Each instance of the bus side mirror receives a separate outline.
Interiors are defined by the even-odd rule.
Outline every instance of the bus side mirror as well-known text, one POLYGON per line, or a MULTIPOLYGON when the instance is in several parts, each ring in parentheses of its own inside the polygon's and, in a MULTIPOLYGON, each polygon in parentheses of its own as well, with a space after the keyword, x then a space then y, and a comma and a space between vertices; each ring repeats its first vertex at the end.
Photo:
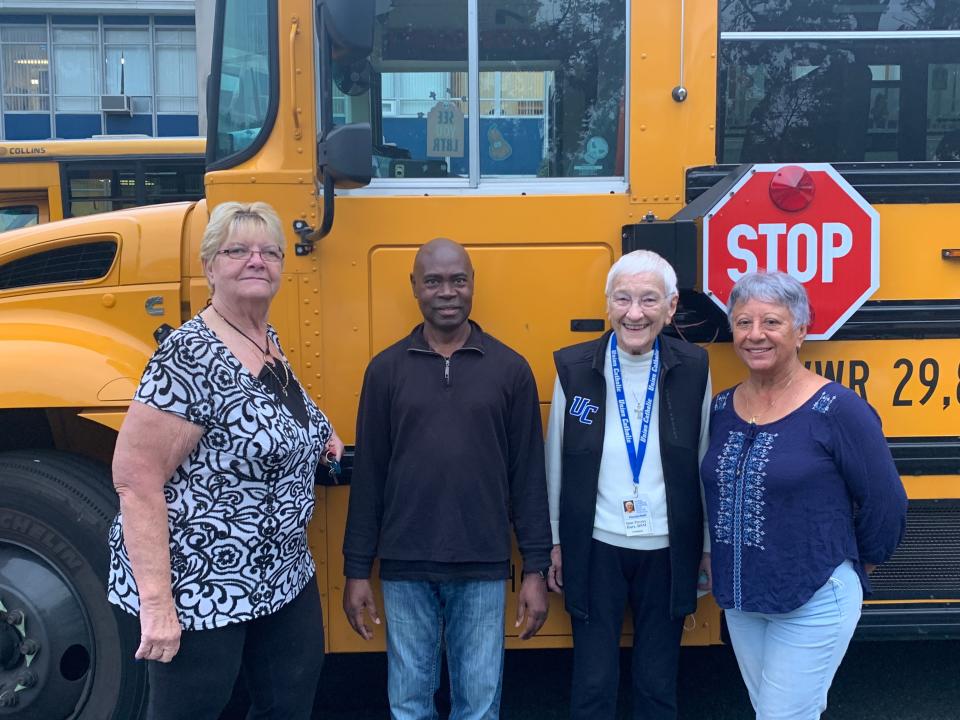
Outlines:
POLYGON ((325 182, 328 177, 333 180, 335 187, 342 188, 362 187, 370 182, 372 171, 372 135, 370 123, 353 123, 342 126, 334 126, 329 132, 324 134, 324 139, 318 146, 318 163, 323 170, 325 182))
POLYGON ((372 132, 369 123, 356 123, 336 127, 333 117, 334 60, 341 64, 363 59, 370 55, 373 49, 375 0, 316 0, 317 22, 320 49, 319 66, 320 121, 321 133, 318 143, 318 167, 323 179, 323 218, 319 229, 306 239, 308 244, 326 236, 332 227, 334 214, 334 189, 359 187, 368 184, 372 178, 373 156, 372 132))
POLYGON ((330 41, 333 59, 341 63, 365 58, 371 54, 373 48, 374 28, 374 0, 317 0, 318 26, 322 28, 330 41))

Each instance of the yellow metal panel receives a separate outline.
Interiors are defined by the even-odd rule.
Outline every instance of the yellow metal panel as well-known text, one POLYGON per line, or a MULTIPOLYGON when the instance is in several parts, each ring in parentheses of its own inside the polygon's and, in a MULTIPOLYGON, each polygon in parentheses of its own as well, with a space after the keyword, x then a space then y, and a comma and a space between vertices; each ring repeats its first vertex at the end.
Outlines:
POLYGON ((680 207, 683 198, 685 167, 714 163, 716 142, 715 138, 718 13, 716 0, 687 0, 683 42, 685 75, 683 82, 689 93, 684 103, 675 102, 671 90, 680 83, 681 21, 679 2, 631 2, 630 86, 628 93, 630 100, 629 176, 632 201, 662 217, 667 217, 680 207))
POLYGON ((7 190, 20 190, 45 188, 55 185, 59 185, 59 165, 54 162, 38 162, 30 163, 20 162, 14 167, 8 163, 0 165, 0 188, 7 190))
POLYGON ((119 223, 125 223, 124 244, 122 253, 121 284, 139 283, 176 282, 180 281, 180 251, 184 220, 193 203, 180 203, 145 207, 104 215, 89 216, 90 227, 97 227, 96 222, 102 222, 103 227, 119 227, 119 223), (131 241, 136 241, 136 245, 131 248, 131 241))
MULTIPOLYGON (((103 307, 100 292, 86 291, 82 293, 62 293, 57 297, 48 297, 41 308, 39 303, 25 303, 18 309, 0 305, 3 314, 4 340, 0 349, 0 376, 5 377, 0 389, 0 408, 91 407, 116 404, 118 400, 129 400, 144 366, 155 348, 149 341, 124 333, 118 326, 123 310, 103 307), (101 400, 101 390, 111 385, 108 400, 101 400)), ((175 297, 174 292, 168 292, 168 297, 175 297)))
POLYGON ((926 476, 906 476, 902 478, 908 497, 916 500, 950 498, 960 498, 960 478, 956 475, 928 475, 926 476))
POLYGON ((872 300, 956 299, 960 288, 960 261, 942 259, 941 249, 960 247, 954 230, 960 225, 960 204, 904 205, 875 205, 880 215, 881 250, 880 255, 880 287, 872 300))

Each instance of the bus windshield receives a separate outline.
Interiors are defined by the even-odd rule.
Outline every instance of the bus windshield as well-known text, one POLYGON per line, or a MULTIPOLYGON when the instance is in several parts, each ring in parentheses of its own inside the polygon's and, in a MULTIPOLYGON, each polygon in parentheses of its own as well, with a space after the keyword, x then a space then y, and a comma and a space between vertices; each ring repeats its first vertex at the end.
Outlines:
POLYGON ((212 159, 216 161, 241 153, 250 147, 261 133, 270 114, 272 85, 270 55, 270 25, 271 12, 268 0, 226 0, 221 43, 218 48, 219 68, 213 68, 219 88, 215 118, 215 145, 212 149, 212 159))

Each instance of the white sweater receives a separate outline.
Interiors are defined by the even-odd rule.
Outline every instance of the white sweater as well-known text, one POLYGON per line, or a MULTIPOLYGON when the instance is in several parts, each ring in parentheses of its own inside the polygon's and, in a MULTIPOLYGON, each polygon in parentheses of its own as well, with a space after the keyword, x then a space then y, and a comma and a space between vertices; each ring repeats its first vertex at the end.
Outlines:
MULTIPOLYGON (((614 546, 643 550, 661 549, 669 546, 666 494, 659 448, 659 387, 655 394, 647 446, 640 473, 638 493, 646 496, 651 504, 652 534, 627 537, 623 521, 622 502, 634 495, 632 473, 621 426, 608 351, 605 356, 606 404, 605 433, 600 466, 593 538, 614 546)), ((562 467, 562 449, 566 404, 565 396, 558 377, 555 381, 546 442, 546 467, 549 507, 554 544, 559 544, 559 514, 562 467)), ((619 356, 625 398, 629 408, 635 443, 641 425, 633 409, 645 398, 653 351, 636 356, 620 351, 619 356)), ((702 407, 699 459, 705 454, 709 439, 709 415, 712 396, 711 380, 708 376, 702 407)), ((710 550, 705 515, 704 552, 710 550)))

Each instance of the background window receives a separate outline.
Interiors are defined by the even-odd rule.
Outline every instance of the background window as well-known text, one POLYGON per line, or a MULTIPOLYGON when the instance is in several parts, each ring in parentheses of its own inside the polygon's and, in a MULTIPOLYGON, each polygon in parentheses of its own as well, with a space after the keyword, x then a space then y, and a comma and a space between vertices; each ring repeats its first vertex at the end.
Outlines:
POLYGON ((156 78, 156 89, 157 111, 178 113, 183 112, 197 113, 198 109, 197 98, 196 44, 195 29, 165 28, 157 28, 155 32, 156 78))
POLYGON ((55 83, 55 111, 60 112, 99 112, 99 97, 100 93, 98 68, 99 42, 97 29, 61 28, 53 27, 53 63, 55 83))
POLYGON ((0 41, 2 41, 4 106, 5 111, 49 111, 49 63, 46 27, 20 26, 0 27, 0 41))
POLYGON ((124 94, 132 97, 132 105, 134 113, 152 113, 152 91, 150 60, 150 44, 149 29, 104 29, 104 47, 105 70, 104 76, 105 94, 116 95, 124 94))
POLYGON ((10 206, 0 207, 0 232, 31 226, 37 225, 39 221, 39 208, 35 205, 18 205, 10 206))

